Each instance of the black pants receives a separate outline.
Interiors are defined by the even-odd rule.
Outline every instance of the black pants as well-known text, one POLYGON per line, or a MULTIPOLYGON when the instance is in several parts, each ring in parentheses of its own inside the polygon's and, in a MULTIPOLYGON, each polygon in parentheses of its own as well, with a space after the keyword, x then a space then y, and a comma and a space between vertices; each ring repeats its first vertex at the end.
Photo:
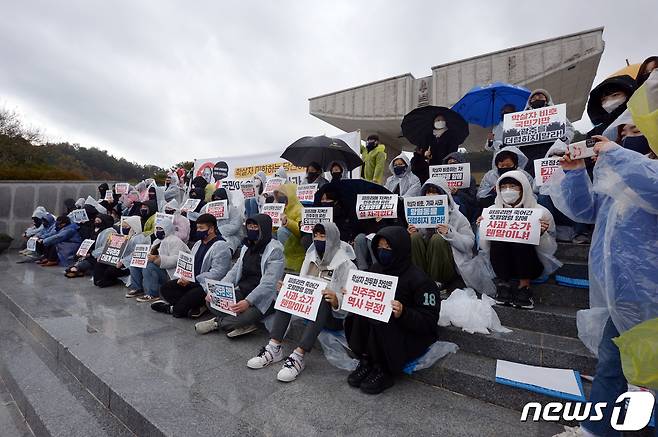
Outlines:
POLYGON ((56 245, 51 245, 49 246, 44 246, 44 255, 47 259, 49 261, 59 261, 57 253, 57 250, 56 245))
POLYGON ((128 269, 117 269, 119 268, 98 262, 95 262, 93 269, 93 281, 96 286, 103 288, 112 286, 118 283, 120 277, 127 276, 129 273, 128 269))
POLYGON ((535 279, 542 275, 543 270, 543 266, 538 257, 536 246, 527 244, 506 242, 490 241, 490 258, 493 269, 498 279, 506 281, 513 279, 535 279))
MULTIPOLYGON (((332 328, 341 322, 333 317, 330 303, 323 300, 319 307, 315 322, 306 319, 301 340, 299 342, 299 347, 306 352, 310 352, 319 334, 325 326, 331 325, 332 328)), ((274 321, 271 334, 272 338, 279 341, 283 341, 284 336, 290 322, 292 315, 283 311, 277 310, 274 317, 274 321)))
POLYGON ((205 305, 205 299, 206 293, 198 283, 189 283, 183 286, 178 284, 178 279, 174 279, 164 283, 160 289, 160 294, 163 299, 173 306, 173 317, 187 317, 191 310, 196 309, 205 305))
POLYGON ((388 324, 358 315, 350 314, 345 320, 345 331, 350 349, 361 358, 366 358, 375 365, 380 366, 392 374, 400 373, 404 367, 405 363, 422 355, 434 341, 434 335, 421 335, 404 330, 399 321, 392 316, 388 324))
MULTIPOLYGON (((208 307, 211 313, 215 315, 219 321, 219 325, 222 330, 226 332, 229 332, 235 329, 255 324, 274 312, 273 306, 273 302, 264 314, 257 308, 252 306, 243 312, 234 316, 224 313, 213 308, 208 303, 208 307)), ((239 287, 235 288, 236 302, 239 302, 249 296, 243 293, 239 287)))

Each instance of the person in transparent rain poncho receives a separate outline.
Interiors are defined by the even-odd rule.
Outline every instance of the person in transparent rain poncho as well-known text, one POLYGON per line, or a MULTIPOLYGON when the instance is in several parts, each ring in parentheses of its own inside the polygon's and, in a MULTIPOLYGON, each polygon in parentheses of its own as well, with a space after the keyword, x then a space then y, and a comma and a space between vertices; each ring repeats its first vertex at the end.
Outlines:
POLYGON ((611 340, 621 333, 644 321, 658 317, 658 162, 626 149, 602 136, 594 136, 597 142, 593 149, 597 154, 593 182, 588 177, 583 160, 571 160, 567 153, 562 161, 562 169, 558 169, 549 182, 551 198, 558 209, 574 221, 595 224, 589 256, 590 309, 579 311, 577 317, 579 337, 594 353, 598 353, 598 361, 589 402, 607 402, 602 421, 584 421, 581 426, 585 435, 622 435, 610 427, 610 420, 614 404, 618 396, 627 391, 627 382, 622 371, 619 349, 611 340))

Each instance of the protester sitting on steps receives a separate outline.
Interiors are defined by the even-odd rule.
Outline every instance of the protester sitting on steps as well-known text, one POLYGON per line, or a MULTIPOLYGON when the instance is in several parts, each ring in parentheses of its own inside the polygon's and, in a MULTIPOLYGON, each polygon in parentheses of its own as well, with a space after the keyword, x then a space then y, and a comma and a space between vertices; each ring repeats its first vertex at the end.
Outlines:
MULTIPOLYGON (((340 240, 339 231, 334 223, 316 224, 313 229, 313 244, 309 247, 300 272, 300 276, 318 279, 329 283, 323 292, 323 300, 319 307, 315 321, 309 321, 305 324, 301 339, 292 353, 286 358, 282 368, 277 375, 278 381, 289 382, 295 380, 305 367, 304 356, 310 352, 319 334, 325 326, 342 330, 342 322, 345 315, 340 309, 342 298, 342 292, 347 282, 349 271, 356 268, 353 262, 354 252, 350 245, 340 240)), ((274 314, 274 320, 269 343, 254 357, 247 361, 247 366, 252 369, 260 369, 284 359, 282 342, 291 320, 291 314, 278 310, 274 314)), ((281 282, 277 286, 280 292, 281 282)))
MULTIPOLYGON (((518 308, 529 309, 534 309, 534 301, 530 286, 531 281, 543 275, 549 275, 562 265, 553 255, 557 249, 557 244, 555 238, 555 224, 551 213, 545 208, 537 203, 526 174, 519 171, 509 171, 500 176, 496 185, 496 197, 494 205, 497 208, 541 208, 543 213, 540 219, 541 231, 539 246, 529 244, 484 240, 480 234, 479 242, 481 249, 488 252, 490 261, 497 278, 497 293, 495 299, 499 305, 512 305, 518 308), (520 284, 516 288, 511 282, 517 278, 520 284)), ((481 216, 476 223, 480 224, 481 216)))
MULTIPOLYGON (((93 279, 95 285, 102 288, 112 286, 118 283, 120 277, 127 276, 129 273, 127 266, 129 266, 129 258, 127 265, 125 259, 121 258, 115 266, 108 265, 100 262, 95 263, 93 273, 93 279)), ((142 232, 140 217, 135 216, 123 217, 120 226, 120 233, 129 240, 142 232)))
POLYGON ((90 239, 96 240, 93 245, 84 257, 78 258, 74 265, 66 269, 65 276, 69 278, 83 277, 87 272, 92 271, 108 240, 110 235, 116 233, 113 227, 114 221, 112 217, 106 214, 97 214, 94 218, 94 224, 93 233, 90 239))
MULTIPOLYGON (((238 259, 231 269, 220 281, 233 284, 235 288, 236 304, 228 308, 238 316, 231 316, 210 308, 215 317, 207 321, 196 324, 195 329, 197 333, 202 334, 221 329, 226 332, 227 337, 232 338, 250 333, 258 329, 256 324, 266 316, 273 313, 273 306, 276 295, 277 282, 283 277, 284 267, 284 259, 283 248, 280 242, 272 238, 272 222, 270 216, 263 214, 258 214, 246 220, 246 240, 238 259)), ((210 296, 205 295, 206 302, 210 302, 210 296)))
POLYGON ((388 177, 384 186, 387 189, 393 194, 397 194, 402 197, 411 197, 418 196, 420 192, 421 184, 417 176, 412 172, 409 158, 403 153, 396 157, 390 162, 389 166, 392 176, 388 177))
POLYGON ((204 287, 206 279, 219 280, 224 277, 231 267, 231 254, 229 246, 219 234, 215 217, 209 214, 202 214, 197 218, 196 241, 191 251, 194 262, 194 281, 191 282, 181 278, 165 282, 160 289, 161 300, 151 304, 151 308, 155 311, 170 314, 177 318, 189 317, 198 318, 206 312, 204 287))
POLYGON ((320 164, 316 162, 311 162, 306 169, 306 177, 302 180, 302 184, 317 184, 319 188, 329 182, 323 177, 323 170, 320 164))
POLYGON ((274 191, 274 196, 277 203, 285 204, 284 214, 281 217, 281 225, 276 232, 276 238, 283 246, 285 262, 285 268, 290 271, 297 272, 300 270, 305 255, 305 251, 301 243, 301 234, 300 227, 302 206, 297 197, 295 184, 286 183, 274 191))
POLYGON ((43 255, 42 260, 36 262, 46 267, 62 265, 67 266, 72 263, 75 253, 80 245, 81 240, 78 231, 78 225, 71 222, 67 216, 61 216, 56 219, 54 231, 38 239, 37 244, 37 252, 43 255))
POLYGON ((179 212, 179 203, 175 198, 164 205, 164 213, 169 214, 174 216, 173 222, 175 235, 185 243, 189 242, 190 230, 190 223, 188 219, 179 212))
POLYGON ((421 269, 436 282, 440 283, 440 288, 452 282, 457 276, 459 272, 459 265, 473 257, 474 235, 470 224, 460 211, 451 194, 446 181, 442 178, 429 178, 422 187, 422 196, 447 195, 448 201, 447 215, 449 223, 437 225, 435 229, 418 229, 412 225, 407 226, 411 241, 411 255, 413 263, 421 269))
MULTIPOLYGON (((220 233, 229 246, 233 255, 242 243, 243 236, 242 232, 243 226, 243 213, 233 204, 225 188, 218 188, 212 195, 211 201, 216 201, 227 200, 227 210, 223 219, 217 219, 217 226, 220 233)), ((200 211, 201 214, 207 213, 207 203, 200 211)))
POLYGON ((535 192, 534 178, 525 170, 528 165, 528 159, 523 152, 514 146, 507 146, 494 153, 492 161, 492 169, 487 172, 483 177, 477 192, 478 203, 480 207, 485 208, 493 205, 497 195, 496 190, 496 184, 500 177, 508 171, 517 170, 521 171, 529 181, 532 192, 535 192))
MULTIPOLYGON (((474 222, 480 214, 481 209, 478 205, 477 198, 477 185, 474 177, 471 175, 469 186, 468 188, 450 188, 450 192, 455 203, 459 206, 459 210, 467 219, 470 223, 474 223, 474 222)), ((443 165, 452 165, 461 164, 467 162, 465 153, 455 152, 446 156, 443 162, 443 165)))
POLYGON ((437 334, 437 324, 440 311, 440 299, 438 287, 423 271, 411 262, 411 243, 409 234, 402 226, 392 226, 380 230, 372 241, 372 248, 375 254, 376 262, 369 271, 398 277, 395 299, 391 302, 392 312, 389 321, 385 323, 356 314, 348 314, 345 321, 345 330, 349 347, 359 359, 359 366, 347 377, 348 384, 353 387, 358 387, 364 392, 370 394, 380 393, 393 385, 395 376, 401 372, 406 362, 419 357, 435 342, 437 334))

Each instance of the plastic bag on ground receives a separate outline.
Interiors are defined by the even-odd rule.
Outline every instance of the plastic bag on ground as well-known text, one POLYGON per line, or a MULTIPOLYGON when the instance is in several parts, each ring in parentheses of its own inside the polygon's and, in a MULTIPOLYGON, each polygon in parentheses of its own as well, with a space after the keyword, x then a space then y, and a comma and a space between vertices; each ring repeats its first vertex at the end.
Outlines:
POLYGON ((402 371, 409 375, 416 371, 428 368, 430 367, 439 360, 450 353, 456 353, 459 347, 454 343, 441 341, 437 341, 420 357, 407 363, 402 371))
POLYGON ((329 363, 336 367, 344 370, 353 371, 358 366, 359 360, 351 357, 347 352, 349 348, 347 342, 344 331, 333 331, 325 329, 326 330, 321 331, 318 338, 325 356, 329 363))
POLYGON ((496 294, 496 288, 493 280, 495 274, 488 258, 488 252, 480 251, 476 256, 460 264, 459 269, 466 286, 474 289, 486 295, 493 296, 496 294))
POLYGON ((609 317, 610 317, 607 308, 599 307, 583 310, 579 310, 576 315, 577 323, 578 337, 589 350, 596 356, 598 356, 598 348, 602 338, 605 325, 609 317))
POLYGON ((624 374, 629 382, 632 384, 653 389, 658 389, 658 317, 644 322, 623 333, 618 338, 613 338, 613 342, 617 345, 620 351, 621 361, 624 374))
POLYGON ((450 296, 450 297, 442 302, 438 326, 447 326, 452 325, 460 328, 469 333, 479 333, 488 334, 491 332, 510 332, 512 331, 502 326, 499 318, 493 308, 496 302, 484 293, 480 300, 473 289, 468 288, 464 289, 456 289, 450 296))

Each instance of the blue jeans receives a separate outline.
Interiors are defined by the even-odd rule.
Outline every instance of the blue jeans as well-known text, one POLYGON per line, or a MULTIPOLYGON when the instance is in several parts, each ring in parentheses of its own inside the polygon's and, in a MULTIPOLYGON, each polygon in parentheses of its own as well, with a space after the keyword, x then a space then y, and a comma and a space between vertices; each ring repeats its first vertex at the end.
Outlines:
POLYGON ((255 198, 247 198, 249 199, 245 199, 245 216, 246 218, 250 218, 259 213, 259 209, 257 199, 255 198))
MULTIPOLYGON (((618 337, 619 333, 612 320, 608 319, 603 332, 603 336, 598 348, 598 361, 589 401, 593 403, 602 402, 608 403, 603 410, 603 420, 592 422, 588 420, 581 423, 581 426, 591 433, 598 436, 613 437, 622 436, 621 432, 613 429, 610 423, 612 413, 616 399, 628 390, 628 384, 622 370, 619 348, 612 342, 612 338, 618 337)), ((656 433, 658 437, 658 427, 656 433)))
POLYGON ((144 269, 136 267, 129 267, 130 275, 130 285, 132 289, 139 290, 143 290, 143 271, 144 269))
POLYGON ((160 295, 160 286, 170 279, 166 271, 155 264, 151 262, 148 262, 146 267, 143 271, 143 289, 145 293, 150 296, 157 297, 160 295))
POLYGON ((356 236, 354 240, 354 249, 356 256, 356 263, 357 267, 361 270, 366 270, 374 263, 375 259, 372 249, 371 244, 371 240, 367 239, 366 234, 361 233, 356 236))

